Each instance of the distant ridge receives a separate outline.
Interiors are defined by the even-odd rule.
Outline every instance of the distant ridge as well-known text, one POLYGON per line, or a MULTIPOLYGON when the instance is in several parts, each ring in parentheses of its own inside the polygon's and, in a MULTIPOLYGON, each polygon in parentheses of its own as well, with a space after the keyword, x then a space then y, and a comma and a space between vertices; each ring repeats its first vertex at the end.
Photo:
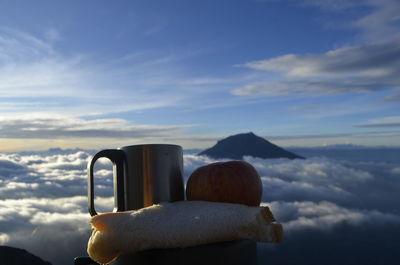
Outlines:
POLYGON ((8 265, 23 265, 27 264, 32 265, 53 265, 49 262, 45 261, 23 249, 16 248, 7 246, 0 246, 0 250, 1 264, 8 265))
POLYGON ((258 136, 251 132, 230 136, 217 142, 214 146, 199 153, 199 155, 205 155, 210 157, 219 159, 222 158, 226 158, 239 160, 243 159, 243 156, 249 156, 263 158, 276 158, 303 159, 305 158, 298 155, 288 151, 278 146, 271 143, 263 138, 258 136))

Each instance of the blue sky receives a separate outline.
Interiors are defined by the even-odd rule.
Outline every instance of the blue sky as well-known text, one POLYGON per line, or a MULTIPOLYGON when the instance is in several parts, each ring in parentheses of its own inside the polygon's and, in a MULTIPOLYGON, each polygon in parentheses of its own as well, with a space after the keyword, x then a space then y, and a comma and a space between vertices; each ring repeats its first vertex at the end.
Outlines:
POLYGON ((181 144, 186 148, 202 148, 210 146, 218 139, 232 134, 251 131, 283 146, 316 146, 328 144, 400 145, 400 77, 400 3, 395 0, 335 1, 331 0, 199 1, 173 1, 0 1, 0 151, 45 149, 51 147, 105 148, 138 143, 164 142, 181 144))

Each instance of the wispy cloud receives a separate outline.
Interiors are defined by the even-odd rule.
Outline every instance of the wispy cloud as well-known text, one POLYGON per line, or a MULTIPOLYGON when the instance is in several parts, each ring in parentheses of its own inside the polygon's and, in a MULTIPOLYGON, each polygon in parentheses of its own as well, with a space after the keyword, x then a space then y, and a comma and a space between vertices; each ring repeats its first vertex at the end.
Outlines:
POLYGON ((315 6, 322 9, 332 11, 341 11, 345 10, 365 4, 365 1, 361 0, 302 0, 304 1, 299 1, 302 5, 309 6, 315 6))
POLYGON ((60 33, 57 29, 53 28, 48 28, 44 33, 45 38, 52 43, 58 41, 60 41, 62 38, 60 33))
POLYGON ((392 94, 394 95, 389 95, 383 98, 383 101, 386 102, 400 102, 400 94, 392 94))
POLYGON ((253 69, 260 70, 275 71, 282 72, 288 76, 297 77, 328 76, 335 76, 341 74, 359 74, 363 76, 373 75, 379 77, 385 77, 394 75, 399 66, 400 54, 399 42, 361 46, 354 46, 331 50, 323 54, 317 54, 295 55, 291 54, 278 57, 271 59, 264 60, 246 63, 245 66, 253 69))
POLYGON ((72 137, 79 138, 83 137, 98 138, 136 138, 159 137, 167 137, 171 135, 181 135, 186 126, 169 126, 147 125, 141 124, 135 125, 123 119, 94 119, 90 120, 86 119, 51 115, 39 114, 41 115, 27 115, 19 117, 5 118, 0 119, 1 132, 0 137, 5 138, 25 138, 50 139, 68 137, 72 137))
POLYGON ((21 112, 33 109, 23 108, 33 100, 41 100, 44 96, 46 99, 39 109, 72 115, 93 114, 103 114, 179 105, 185 97, 180 88, 176 60, 176 56, 160 55, 153 53, 137 53, 137 56, 129 56, 121 55, 120 59, 116 58, 100 59, 92 54, 64 54, 53 47, 53 42, 62 38, 61 33, 53 29, 49 30, 46 34, 46 38, 42 38, 23 32, 8 28, 0 28, 0 91, 1 89, 0 100, 8 106, 9 113, 14 110, 21 112), (56 107, 52 102, 57 102, 56 107))
MULTIPOLYGON (((265 137, 272 140, 296 140, 317 139, 321 139, 344 138, 350 138, 354 140, 358 138, 371 138, 378 137, 376 138, 385 137, 399 137, 400 135, 400 131, 395 131, 392 130, 388 131, 376 131, 360 132, 338 133, 316 134, 305 134, 289 135, 271 136, 265 137)), ((358 126, 360 125, 355 125, 358 126)))
POLYGON ((164 139, 172 136, 183 137, 183 130, 191 125, 172 125, 168 126, 142 123, 138 124, 128 119, 98 118, 103 116, 116 117, 120 113, 136 112, 173 106, 188 105, 194 91, 186 92, 195 84, 183 84, 179 65, 179 56, 172 54, 162 54, 151 51, 140 51, 114 57, 100 58, 93 54, 66 53, 59 51, 53 46, 55 41, 63 41, 62 32, 50 28, 43 38, 10 28, 0 28, 0 86, 1 138, 50 139, 91 137, 92 138, 146 139, 150 137, 164 139))
POLYGON ((381 128, 400 127, 400 116, 392 116, 388 117, 385 117, 368 121, 368 122, 356 125, 357 127, 372 128, 381 128))
POLYGON ((398 15, 400 11, 400 5, 398 1, 389 0, 379 1, 375 0, 357 1, 332 1, 328 0, 322 1, 307 0, 300 2, 300 5, 317 7, 329 12, 345 12, 353 8, 363 8, 367 11, 361 16, 346 22, 346 27, 350 27, 358 31, 357 38, 348 41, 355 44, 333 49, 325 53, 315 54, 288 54, 273 58, 245 63, 244 67, 255 70, 281 74, 283 77, 270 81, 256 80, 232 91, 237 95, 259 95, 270 96, 294 94, 301 93, 323 95, 335 93, 372 92, 384 90, 397 90, 400 85, 400 79, 398 75, 400 68, 400 19, 398 15))
POLYGON ((302 6, 314 6, 325 10, 334 11, 340 11, 355 7, 360 5, 364 5, 366 1, 367 0, 256 0, 259 2, 286 2, 302 6))
POLYGON ((321 106, 319 105, 313 104, 311 105, 300 105, 291 107, 290 109, 296 111, 311 111, 321 108, 321 106))
POLYGON ((399 32, 400 20, 399 14, 400 12, 400 5, 399 1, 395 0, 367 0, 364 4, 372 9, 370 13, 354 22, 353 26, 361 31, 361 36, 365 41, 374 43, 379 42, 391 41, 400 39, 400 30, 399 32))
POLYGON ((371 43, 384 42, 396 40, 399 40, 400 36, 399 29, 399 19, 400 5, 397 0, 297 0, 257 0, 261 2, 286 2, 290 4, 305 8, 312 7, 318 8, 326 12, 333 13, 340 15, 346 14, 346 12, 351 12, 357 9, 362 9, 363 11, 362 15, 349 17, 343 16, 333 21, 327 21, 326 18, 321 22, 330 26, 330 28, 349 29, 354 29, 359 31, 355 39, 371 43))
POLYGON ((45 41, 26 33, 6 28, 0 28, 0 56, 1 60, 0 65, 0 82, 1 98, 17 96, 36 97, 45 95, 50 96, 64 96, 73 94, 76 90, 74 88, 77 82, 83 77, 83 68, 81 72, 74 70, 80 62, 82 58, 79 56, 75 56, 68 58, 61 57, 53 48, 50 44, 45 41))
POLYGON ((284 95, 298 93, 330 94, 335 93, 362 92, 371 92, 389 89, 396 89, 400 84, 400 79, 397 73, 400 69, 400 41, 391 43, 361 46, 355 46, 342 48, 329 51, 323 54, 315 54, 297 55, 291 54, 269 59, 246 63, 244 66, 256 70, 269 71, 282 73, 287 79, 271 82, 254 82, 232 92, 238 95, 284 95))

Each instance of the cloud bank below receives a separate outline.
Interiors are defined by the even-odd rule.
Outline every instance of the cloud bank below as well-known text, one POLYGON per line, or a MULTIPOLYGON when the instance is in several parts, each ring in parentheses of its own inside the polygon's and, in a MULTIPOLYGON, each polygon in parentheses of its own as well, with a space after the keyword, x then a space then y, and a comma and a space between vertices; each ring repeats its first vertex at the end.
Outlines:
MULTIPOLYGON (((380 227, 400 225, 400 214, 397 209, 398 197, 397 192, 400 187, 398 164, 394 162, 360 160, 356 163, 349 163, 331 158, 314 156, 304 160, 296 160, 278 159, 268 160, 246 157, 247 161, 254 165, 261 176, 264 188, 263 204, 270 206, 279 221, 284 225, 288 240, 298 237, 305 231, 313 231, 312 233, 326 233, 335 231, 345 224, 349 227, 349 232, 360 227, 380 227)), ((51 150, 47 152, 17 153, 4 153, 0 155, 0 235, 0 244, 21 247, 56 264, 70 264, 75 256, 86 255, 85 248, 90 232, 88 221, 86 190, 86 166, 92 152, 77 150, 51 150)), ((95 192, 99 197, 95 200, 99 212, 110 211, 113 207, 111 165, 107 159, 97 161, 95 169, 95 192)), ((198 167, 215 161, 207 157, 188 154, 184 156, 185 182, 191 172, 198 167)))

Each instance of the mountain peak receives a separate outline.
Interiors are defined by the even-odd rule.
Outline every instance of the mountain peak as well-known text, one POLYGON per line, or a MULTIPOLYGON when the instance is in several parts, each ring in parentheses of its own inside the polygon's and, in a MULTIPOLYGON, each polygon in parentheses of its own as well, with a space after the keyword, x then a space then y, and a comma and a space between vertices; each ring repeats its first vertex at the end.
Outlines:
POLYGON ((256 135, 252 132, 248 132, 230 136, 218 141, 217 144, 210 148, 203 151, 198 155, 206 155, 210 157, 219 159, 222 158, 236 159, 240 160, 243 159, 243 156, 250 156, 262 158, 287 158, 291 159, 300 158, 304 157, 299 156, 271 143, 265 139, 256 135))

